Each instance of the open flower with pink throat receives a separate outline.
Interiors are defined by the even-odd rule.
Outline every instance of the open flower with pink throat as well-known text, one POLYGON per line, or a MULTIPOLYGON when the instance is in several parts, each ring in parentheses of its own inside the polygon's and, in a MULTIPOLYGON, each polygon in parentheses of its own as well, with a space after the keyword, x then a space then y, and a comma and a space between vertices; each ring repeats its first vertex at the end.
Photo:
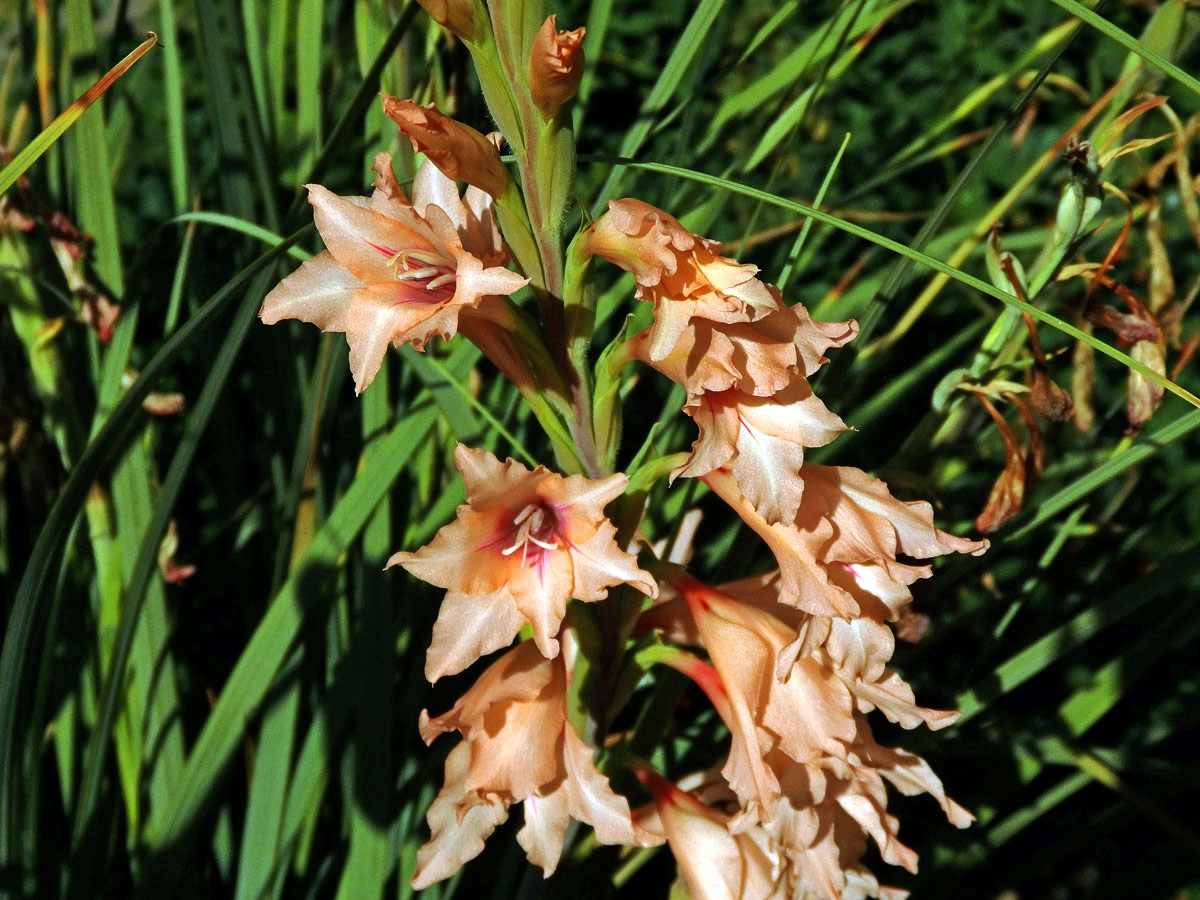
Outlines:
POLYGON ((420 350, 431 337, 449 338, 457 333, 460 316, 479 309, 488 297, 513 294, 528 281, 503 265, 507 258, 486 192, 471 186, 461 198, 455 184, 428 161, 416 172, 411 203, 393 175, 390 154, 378 153, 373 164, 377 176, 371 197, 339 197, 320 185, 308 185, 315 223, 327 249, 304 263, 266 296, 259 316, 268 325, 290 317, 315 324, 326 332, 345 332, 350 350, 350 366, 358 394, 374 379, 388 347, 411 343, 420 350))
POLYGON ((512 459, 502 462, 485 450, 474 450, 459 444, 454 455, 465 484, 467 503, 460 507, 455 521, 441 529, 430 544, 415 552, 397 552, 387 565, 400 565, 422 580, 447 589, 427 656, 426 675, 431 680, 461 671, 482 655, 508 645, 526 622, 532 627, 534 643, 548 659, 559 653, 558 635, 569 598, 590 602, 606 598, 609 588, 624 582, 653 597, 658 590, 652 577, 637 567, 636 557, 617 546, 615 526, 605 517, 604 507, 623 492, 627 479, 622 473, 595 480, 579 475, 564 477, 539 466, 532 471, 512 459))

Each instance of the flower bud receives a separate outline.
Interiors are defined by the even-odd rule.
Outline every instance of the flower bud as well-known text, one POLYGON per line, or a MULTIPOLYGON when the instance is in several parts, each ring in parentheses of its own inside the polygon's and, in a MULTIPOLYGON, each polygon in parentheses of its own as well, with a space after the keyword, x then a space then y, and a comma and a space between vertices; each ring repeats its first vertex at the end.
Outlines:
POLYGON ((581 27, 573 31, 557 32, 555 15, 549 15, 535 37, 531 50, 528 71, 530 86, 534 102, 545 118, 553 118, 565 103, 574 96, 579 86, 584 66, 584 53, 581 45, 586 29, 581 27))
POLYGON ((462 39, 472 41, 474 33, 474 0, 418 0, 418 2, 435 21, 462 39))
POLYGON ((481 133, 442 114, 432 102, 427 108, 414 102, 383 95, 384 111, 410 140, 414 149, 423 153, 446 177, 464 181, 498 198, 510 184, 510 178, 502 162, 497 147, 481 133))

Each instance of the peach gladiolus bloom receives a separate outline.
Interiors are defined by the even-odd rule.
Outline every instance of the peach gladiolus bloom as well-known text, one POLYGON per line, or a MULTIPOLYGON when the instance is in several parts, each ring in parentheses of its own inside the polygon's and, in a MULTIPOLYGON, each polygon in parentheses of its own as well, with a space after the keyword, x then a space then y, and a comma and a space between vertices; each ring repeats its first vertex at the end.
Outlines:
POLYGON ((506 817, 512 803, 523 802, 525 824, 517 836, 529 859, 549 876, 556 867, 571 817, 593 826, 598 843, 651 846, 663 840, 634 825, 627 799, 613 792, 607 780, 594 766, 592 749, 576 734, 566 715, 567 667, 562 657, 548 661, 531 641, 524 642, 493 663, 449 712, 432 719, 422 710, 420 732, 427 744, 444 732, 459 731, 464 739, 447 757, 444 786, 427 813, 432 838, 419 852, 413 885, 419 889, 447 877, 482 850, 484 840, 506 817))
POLYGON ((702 478, 766 542, 776 556, 780 571, 780 601, 816 615, 854 617, 864 613, 859 601, 863 596, 875 610, 882 606, 878 597, 901 593, 907 597, 907 585, 930 574, 930 568, 897 562, 897 553, 922 559, 958 551, 979 555, 989 547, 987 541, 970 541, 936 529, 930 504, 924 501, 902 502, 893 498, 885 483, 855 468, 822 466, 805 462, 799 474, 804 486, 801 501, 792 522, 769 523, 744 496, 741 487, 729 471, 721 468, 702 478))
POLYGON ((844 346, 857 334, 857 322, 816 322, 801 304, 776 309, 753 321, 724 323, 694 317, 664 357, 652 359, 648 351, 650 329, 633 339, 634 351, 642 360, 687 389, 689 400, 708 392, 736 390, 755 397, 769 397, 788 387, 797 375, 810 378, 827 360, 824 354, 827 350, 844 346))
POLYGON ((804 485, 800 474, 805 448, 825 446, 848 428, 840 417, 830 411, 812 391, 805 377, 794 375, 792 383, 772 396, 758 397, 735 390, 706 392, 686 404, 682 410, 694 419, 700 432, 687 461, 671 473, 673 477, 701 477, 723 467, 731 473, 745 499, 769 523, 791 520, 800 506, 804 485))
POLYGON ((455 184, 426 162, 415 177, 411 204, 393 176, 390 155, 382 152, 375 157, 376 188, 370 197, 338 197, 320 185, 308 185, 315 222, 327 249, 301 265, 266 296, 259 316, 268 325, 290 317, 309 322, 328 332, 345 332, 350 349, 350 366, 358 394, 374 379, 389 345, 411 343, 420 350, 432 336, 450 338, 457 332, 460 314, 479 307, 489 296, 512 294, 528 281, 502 265, 507 258, 491 211, 491 199, 473 187, 460 199, 455 184))
POLYGON ((569 598, 590 602, 606 598, 608 588, 625 582, 654 597, 657 585, 614 540, 616 529, 604 515, 604 506, 621 494, 628 480, 621 473, 594 480, 577 474, 565 478, 540 466, 531 471, 511 458, 503 463, 486 451, 458 445, 454 458, 465 483, 467 503, 459 508, 456 521, 442 528, 430 544, 414 553, 396 552, 387 565, 401 565, 420 579, 447 589, 427 656, 426 674, 430 681, 463 670, 482 655, 510 644, 524 623, 532 625, 534 642, 547 658, 559 654, 558 634, 569 598))
POLYGON ((441 113, 434 102, 424 107, 411 100, 401 99, 384 94, 383 109, 410 141, 414 150, 425 154, 442 173, 451 179, 464 181, 494 197, 500 197, 512 183, 495 143, 480 132, 441 113))
POLYGON ((549 15, 536 35, 531 49, 528 68, 529 85, 534 102, 542 114, 549 119, 554 117, 562 106, 572 98, 578 89, 584 70, 584 57, 582 41, 586 32, 585 28, 559 32, 556 27, 556 16, 549 15))
POLYGON ((779 891, 779 859, 769 846, 769 837, 760 829, 751 829, 735 834, 729 831, 729 817, 648 769, 637 773, 653 795, 657 816, 643 818, 646 828, 663 834, 673 854, 693 900, 769 900, 789 896, 779 891))
POLYGON ((764 762, 774 749, 799 762, 813 761, 827 755, 839 755, 855 734, 852 697, 844 684, 814 658, 797 656, 796 632, 779 618, 762 609, 738 602, 685 575, 674 580, 689 608, 703 647, 708 653, 725 692, 726 710, 714 699, 734 736, 729 758, 722 773, 742 802, 751 820, 762 809, 770 809, 778 798, 779 784, 764 762))
POLYGON ((667 357, 693 317, 731 324, 757 320, 782 306, 776 291, 754 277, 759 269, 719 255, 721 244, 692 234, 669 214, 639 200, 628 198, 609 202, 609 210, 590 227, 586 245, 590 252, 635 275, 638 299, 654 303, 654 322, 648 333, 648 357, 656 362, 667 357))
MULTIPOLYGON (((786 623, 797 634, 799 656, 810 658, 841 680, 854 698, 857 710, 863 714, 877 708, 891 721, 909 730, 923 724, 934 730, 947 727, 961 715, 957 711, 929 709, 917 706, 912 688, 887 665, 895 649, 895 637, 887 625, 866 615, 849 619, 826 616, 813 616, 780 602, 778 572, 721 585, 715 592, 769 613, 786 623)), ((659 616, 664 619, 670 614, 664 613, 659 616)))

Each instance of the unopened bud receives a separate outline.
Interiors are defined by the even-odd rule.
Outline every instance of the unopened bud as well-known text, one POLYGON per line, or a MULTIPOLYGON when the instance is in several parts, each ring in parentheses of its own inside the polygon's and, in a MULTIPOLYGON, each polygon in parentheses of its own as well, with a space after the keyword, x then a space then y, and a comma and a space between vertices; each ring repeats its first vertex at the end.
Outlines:
POLYGON ((414 149, 422 153, 447 177, 464 181, 495 197, 502 195, 510 182, 510 178, 502 162, 497 147, 481 133, 442 114, 434 104, 424 107, 414 102, 383 95, 384 111, 410 140, 414 149))
POLYGON ((419 0, 417 1, 436 22, 464 40, 472 40, 474 35, 475 5, 474 0, 419 0))
POLYGON ((578 89, 584 68, 584 57, 582 42, 586 29, 581 27, 573 31, 557 32, 555 15, 550 15, 545 21, 534 39, 529 60, 528 75, 534 103, 546 118, 553 118, 565 103, 573 97, 578 89))

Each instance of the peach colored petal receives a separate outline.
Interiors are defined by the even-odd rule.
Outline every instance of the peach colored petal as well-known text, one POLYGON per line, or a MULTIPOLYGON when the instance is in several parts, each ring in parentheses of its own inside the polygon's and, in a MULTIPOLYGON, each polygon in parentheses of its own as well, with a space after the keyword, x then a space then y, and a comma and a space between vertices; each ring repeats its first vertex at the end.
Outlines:
MULTIPOLYGON (((627 480, 623 474, 596 480, 574 475, 567 479, 540 466, 531 471, 512 459, 501 462, 491 454, 459 445, 455 457, 464 481, 468 503, 460 507, 456 521, 440 529, 431 543, 415 552, 399 552, 390 557, 388 565, 400 565, 419 578, 461 594, 491 595, 504 590, 520 620, 531 624, 535 641, 549 659, 559 654, 558 635, 568 600, 574 597, 586 603, 605 598, 610 587, 626 582, 652 596, 657 592, 654 580, 636 565, 636 558, 615 543, 616 528, 604 517, 603 506, 622 492, 627 480)), ((511 639, 511 609, 495 596, 478 607, 497 611, 497 632, 486 643, 511 639)), ((480 645, 488 624, 472 620, 469 641, 453 645, 465 654, 456 656, 454 665, 470 665, 464 647, 480 645)))
POLYGON ((558 862, 565 830, 571 816, 593 826, 600 843, 631 843, 647 847, 658 839, 634 826, 626 799, 614 793, 592 762, 592 750, 576 734, 566 718, 567 671, 563 656, 548 661, 531 641, 525 641, 492 664, 451 710, 433 720, 423 711, 420 723, 422 737, 429 743, 441 732, 458 730, 470 752, 460 755, 454 773, 454 789, 444 789, 462 811, 482 802, 503 806, 524 801, 526 823, 517 837, 531 859, 550 873, 558 862))
POLYGON ((463 203, 467 210, 467 226, 460 233, 460 239, 464 248, 480 260, 483 265, 487 267, 503 265, 508 260, 508 254, 502 242, 499 229, 496 221, 492 197, 484 191, 472 185, 463 192, 463 203))
POLYGON ((455 463, 462 476, 469 507, 479 510, 497 507, 510 507, 527 502, 539 484, 551 474, 545 466, 538 466, 531 471, 520 463, 510 458, 502 461, 484 449, 470 448, 460 442, 455 448, 455 463))
POLYGON ((847 429, 844 423, 816 397, 804 377, 794 376, 793 384, 771 397, 753 397, 738 391, 705 394, 683 408, 697 421, 700 433, 688 462, 673 472, 673 476, 700 477, 720 467, 728 468, 745 497, 768 523, 791 521, 800 505, 804 486, 800 476, 804 448, 823 446, 847 429))
POLYGON ((431 839, 418 850, 416 869, 412 879, 413 888, 420 890, 455 873, 466 862, 482 852, 485 840, 508 815, 507 805, 499 801, 471 803, 466 799, 465 778, 470 760, 470 746, 462 741, 446 758, 444 785, 427 812, 426 818, 431 832, 431 839))
POLYGON ((471 41, 474 37, 474 22, 475 4, 474 0, 418 0, 418 2, 436 22, 464 40, 471 41))
MULTIPOLYGON (((987 550, 988 541, 972 541, 942 532, 933 525, 933 507, 926 501, 901 502, 893 498, 886 484, 858 469, 806 464, 801 474, 808 490, 819 492, 822 513, 831 516, 838 526, 838 547, 864 547, 884 552, 864 554, 864 558, 895 556, 896 550, 917 558, 928 558, 954 552, 979 555, 987 550)), ((836 549, 840 559, 858 561, 836 549)))
MULTIPOLYGON (((482 727, 469 729, 463 735, 472 745, 471 767, 466 779, 467 790, 483 796, 500 793, 522 801, 556 778, 560 770, 557 749, 564 721, 563 697, 565 689, 553 682, 533 700, 496 702, 488 710, 482 727)), ((562 681, 563 677, 556 671, 555 680, 562 681)))
POLYGON ((565 795, 571 816, 592 826, 599 844, 620 844, 643 847, 661 844, 663 839, 634 825, 627 799, 612 791, 609 781, 594 767, 594 750, 582 740, 568 722, 563 729, 564 739, 562 750, 565 777, 559 790, 565 795))
POLYGON ((346 307, 356 293, 364 287, 363 283, 337 262, 329 251, 323 251, 305 262, 294 272, 283 280, 265 297, 259 316, 265 324, 270 325, 285 319, 298 319, 311 323, 328 332, 344 332, 346 328, 346 307))
POLYGON ((974 816, 946 795, 941 781, 923 758, 898 748, 881 747, 872 739, 863 741, 858 752, 864 763, 871 766, 905 795, 912 796, 927 792, 939 803, 949 822, 958 828, 967 828, 974 820, 974 816))
POLYGON ((559 788, 545 795, 531 794, 523 803, 525 824, 517 834, 517 839, 531 863, 543 869, 544 877, 548 878, 555 871, 561 854, 565 833, 571 819, 566 794, 559 788))
POLYGON ((774 894, 777 877, 777 862, 764 848, 766 837, 763 833, 731 834, 728 828, 728 817, 661 779, 656 779, 651 785, 663 831, 693 900, 762 900, 774 894))
POLYGON ((434 684, 441 676, 457 674, 481 657, 509 645, 517 635, 524 621, 517 609, 511 595, 506 589, 489 594, 464 594, 449 590, 440 609, 426 657, 425 674, 428 681, 434 684))
POLYGON ((762 714, 763 724, 780 736, 779 749, 798 762, 816 759, 825 754, 838 754, 844 752, 843 743, 853 739, 855 733, 849 692, 839 679, 810 658, 799 658, 789 672, 784 683, 773 682, 769 700, 762 714))
MULTIPOLYGON (((451 337, 457 332, 460 313, 521 288, 528 280, 502 267, 506 257, 488 198, 485 202, 473 193, 466 204, 450 181, 427 164, 418 176, 420 212, 409 203, 394 174, 389 154, 379 153, 371 166, 377 172, 371 197, 338 197, 319 185, 308 185, 315 221, 328 249, 285 279, 266 298, 261 314, 268 325, 286 317, 314 322, 327 331, 345 331, 350 348, 351 367, 359 393, 371 383, 390 344, 412 343, 419 350, 433 336, 451 337)), ((510 316, 488 314, 488 319, 503 328, 515 325, 510 316)), ((520 364, 507 368, 519 373, 520 364)), ((496 346, 498 338, 484 342, 496 346)))
POLYGON ((329 251, 340 265, 365 284, 396 283, 396 273, 392 259, 400 250, 413 249, 435 252, 430 242, 411 227, 332 193, 322 186, 313 184, 307 186, 317 228, 329 251))
POLYGON ((464 307, 477 306, 482 297, 494 295, 509 295, 528 284, 528 279, 508 269, 500 267, 484 268, 478 259, 470 255, 459 257, 455 277, 455 292, 451 304, 456 307, 464 307))
POLYGON ((485 728, 485 719, 494 707, 502 707, 511 702, 533 702, 550 688, 554 679, 554 670, 540 654, 531 642, 523 642, 488 667, 475 683, 447 713, 431 719, 425 711, 421 715, 420 734, 428 745, 441 733, 457 730, 468 736, 475 730, 485 728))
POLYGON ((571 545, 570 553, 573 569, 573 583, 572 596, 584 602, 589 602, 603 599, 608 595, 608 587, 619 584, 629 584, 648 596, 654 597, 658 588, 653 578, 637 566, 636 557, 620 549, 615 540, 616 528, 606 520, 596 527, 594 533, 583 541, 571 545))
POLYGON ((568 598, 572 595, 573 571, 572 554, 564 550, 544 554, 542 562, 529 566, 514 565, 508 588, 520 616, 531 625, 534 640, 544 656, 551 659, 558 655, 559 643, 555 638, 560 629, 568 598))
POLYGON ((693 317, 727 323, 753 321, 782 306, 776 291, 755 278, 758 268, 719 256, 720 244, 689 233, 674 217, 648 204, 628 198, 609 202, 609 211, 589 229, 587 243, 589 251, 635 275, 639 298, 655 304, 655 321, 647 334, 649 358, 656 363, 669 355, 693 317))
POLYGON ((465 229, 467 222, 467 210, 461 198, 455 181, 447 176, 428 160, 417 169, 412 186, 413 199, 412 206, 418 213, 427 218, 431 212, 445 216, 453 226, 452 234, 457 241, 459 229, 465 229))
POLYGON ((891 630, 887 626, 868 618, 858 618, 852 620, 830 619, 823 644, 840 677, 849 682, 861 679, 867 682, 873 682, 883 677, 887 662, 894 652, 895 640, 891 630))
POLYGON ((390 344, 411 343, 420 350, 431 337, 452 337, 457 331, 458 310, 416 287, 398 282, 368 286, 356 293, 347 306, 345 318, 347 340, 350 347, 349 360, 358 395, 373 381, 390 344))
POLYGON ((649 329, 634 339, 634 350, 640 358, 686 388, 693 399, 704 392, 734 389, 759 397, 772 396, 793 381, 793 375, 810 376, 826 361, 825 350, 844 345, 858 332, 855 322, 821 323, 813 321, 802 305, 773 309, 754 321, 729 324, 694 317, 662 358, 652 358, 649 352, 649 329))
POLYGON ((780 586, 779 595, 780 602, 797 607, 815 615, 831 615, 849 618, 859 614, 859 606, 848 593, 831 582, 824 567, 816 558, 816 549, 831 542, 833 535, 833 525, 827 521, 817 522, 812 531, 804 532, 795 526, 782 523, 769 524, 742 494, 732 475, 725 470, 717 470, 703 477, 704 482, 728 504, 770 547, 779 565, 780 586))
POLYGON ((404 219, 412 206, 405 192, 397 179, 393 168, 391 154, 382 151, 375 154, 371 168, 376 174, 368 208, 394 219, 404 219))
POLYGON ((488 543, 502 528, 511 516, 505 507, 493 507, 477 511, 468 505, 459 506, 457 519, 438 531, 431 543, 415 552, 397 552, 388 559, 387 566, 401 565, 414 576, 433 585, 464 594, 484 595, 501 590, 508 582, 512 568, 509 558, 493 553, 479 553, 478 548, 488 543))
POLYGON ((961 712, 953 710, 935 710, 917 706, 912 688, 895 672, 886 668, 882 676, 875 680, 860 679, 851 686, 861 712, 868 712, 872 709, 878 709, 890 721, 911 730, 923 724, 933 730, 947 727, 959 718, 961 712))

